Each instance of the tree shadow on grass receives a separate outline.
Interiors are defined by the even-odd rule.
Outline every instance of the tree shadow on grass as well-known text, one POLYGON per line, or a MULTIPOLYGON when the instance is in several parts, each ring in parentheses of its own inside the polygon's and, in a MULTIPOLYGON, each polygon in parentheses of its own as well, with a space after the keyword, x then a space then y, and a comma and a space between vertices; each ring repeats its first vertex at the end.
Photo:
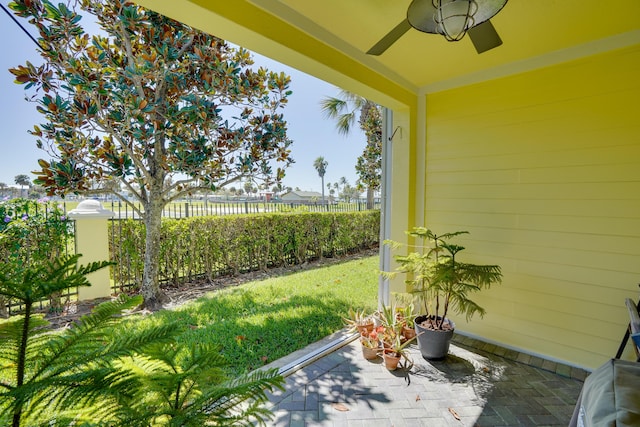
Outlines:
POLYGON ((340 313, 345 313, 349 307, 348 302, 331 296, 329 292, 321 293, 316 296, 300 296, 274 295, 269 303, 259 303, 250 292, 239 289, 229 293, 201 298, 194 302, 174 310, 167 310, 154 313, 154 322, 178 322, 184 326, 184 331, 179 338, 180 343, 201 342, 211 342, 219 346, 234 372, 239 373, 253 370, 321 339, 342 328, 343 322, 340 313))

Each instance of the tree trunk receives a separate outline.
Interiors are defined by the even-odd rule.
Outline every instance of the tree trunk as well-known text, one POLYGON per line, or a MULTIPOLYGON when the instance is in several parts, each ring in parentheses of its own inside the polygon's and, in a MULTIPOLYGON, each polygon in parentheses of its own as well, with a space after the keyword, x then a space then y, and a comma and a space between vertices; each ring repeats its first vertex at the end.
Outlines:
POLYGON ((0 296, 0 318, 8 318, 9 316, 8 306, 9 300, 2 296, 0 296))
POLYGON ((159 266, 161 227, 162 212, 163 206, 159 199, 155 200, 151 197, 151 203, 145 203, 145 208, 144 220, 146 228, 143 278, 141 286, 141 293, 143 297, 145 308, 153 311, 161 309, 164 302, 166 302, 166 297, 162 292, 159 286, 159 266))
POLYGON ((369 210, 374 208, 374 189, 370 187, 368 187, 367 190, 367 196, 366 194, 367 200, 367 209, 369 209, 369 210))
MULTIPOLYGON (((32 305, 32 301, 25 301, 24 318, 22 329, 22 333, 20 337, 20 343, 18 349, 16 373, 16 388, 19 389, 23 386, 24 382, 27 353, 27 349, 29 334, 32 305)), ((12 427, 20 427, 20 419, 21 421, 23 403, 18 403, 14 409, 12 423, 12 427)))
POLYGON ((63 310, 63 305, 61 297, 62 297, 62 292, 60 291, 56 291, 49 296, 50 311, 54 313, 61 313, 63 310))

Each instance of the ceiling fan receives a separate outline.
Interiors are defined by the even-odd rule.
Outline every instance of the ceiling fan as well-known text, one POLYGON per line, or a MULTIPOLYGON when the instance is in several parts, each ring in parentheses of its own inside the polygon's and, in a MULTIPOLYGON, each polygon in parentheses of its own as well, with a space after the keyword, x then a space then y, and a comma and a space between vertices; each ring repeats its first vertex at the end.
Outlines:
POLYGON ((412 28, 428 33, 443 35, 449 41, 459 41, 467 32, 477 52, 481 53, 501 45, 502 41, 489 19, 496 15, 504 6, 508 0, 413 0, 407 9, 407 17, 395 27, 371 48, 366 54, 378 56, 384 52, 403 35, 412 28))

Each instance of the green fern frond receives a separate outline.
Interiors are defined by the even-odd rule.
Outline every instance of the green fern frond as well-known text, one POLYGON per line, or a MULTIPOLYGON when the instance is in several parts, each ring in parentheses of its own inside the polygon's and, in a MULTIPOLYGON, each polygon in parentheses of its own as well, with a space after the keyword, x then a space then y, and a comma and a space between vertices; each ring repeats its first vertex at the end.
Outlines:
POLYGON ((110 262, 93 262, 83 266, 77 266, 81 254, 63 256, 53 261, 40 265, 31 266, 26 269, 18 270, 11 264, 0 264, 0 295, 17 299, 27 304, 43 299, 55 292, 64 290, 70 287, 90 285, 85 275, 110 265, 110 262))
MULTIPOLYGON (((219 348, 198 343, 188 346, 178 346, 174 340, 179 330, 177 324, 164 324, 142 329, 130 328, 122 313, 133 309, 142 302, 141 297, 122 297, 99 306, 62 331, 44 331, 47 321, 26 311, 26 317, 0 322, 0 421, 18 416, 22 425, 126 425, 130 426, 167 425, 199 426, 208 424, 245 425, 262 424, 271 417, 271 412, 263 405, 267 398, 267 391, 282 388, 283 380, 276 371, 258 371, 233 379, 227 378, 224 359, 219 348), (12 380, 18 363, 25 369, 22 381, 12 380)), ((85 279, 82 275, 102 267, 105 263, 94 263, 85 267, 76 267, 77 256, 51 263, 46 269, 23 270, 20 280, 4 281, 2 290, 18 289, 17 293, 27 301, 62 285, 63 280, 80 286, 85 279), (28 289, 29 281, 40 280, 28 289)))
POLYGON ((93 360, 96 355, 100 353, 102 348, 108 344, 109 327, 113 326, 118 321, 115 316, 123 310, 134 307, 142 300, 138 298, 121 297, 114 301, 101 304, 96 307, 92 313, 79 319, 72 328, 66 329, 62 332, 48 335, 47 351, 39 355, 42 361, 41 368, 34 372, 33 378, 40 378, 47 371, 49 376, 68 370, 70 362, 80 363, 93 360))
POLYGON ((141 357, 121 359, 119 368, 130 372, 140 378, 138 390, 125 409, 118 412, 118 419, 129 424, 135 424, 147 420, 149 424, 155 423, 186 426, 217 425, 238 425, 249 417, 257 420, 266 419, 271 413, 260 405, 266 400, 266 391, 282 386, 283 380, 275 370, 264 372, 260 371, 231 380, 227 378, 224 371, 225 363, 217 347, 198 343, 187 347, 180 347, 169 345, 150 346, 141 357))
POLYGON ((277 388, 282 390, 283 379, 277 374, 277 370, 272 370, 264 371, 258 370, 232 379, 222 384, 208 392, 205 398, 209 400, 208 410, 213 413, 221 411, 230 411, 247 401, 251 400, 266 401, 266 391, 272 391, 277 388))

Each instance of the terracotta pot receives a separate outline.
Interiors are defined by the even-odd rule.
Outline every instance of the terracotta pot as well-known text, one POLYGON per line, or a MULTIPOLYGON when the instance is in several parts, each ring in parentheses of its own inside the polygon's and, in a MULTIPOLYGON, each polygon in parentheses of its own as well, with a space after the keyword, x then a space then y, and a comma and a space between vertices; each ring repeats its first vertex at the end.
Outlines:
POLYGON ((374 328, 374 325, 373 320, 371 323, 364 325, 356 325, 358 332, 361 335, 367 335, 371 332, 372 332, 374 328))
POLYGON ((371 348, 364 345, 362 345, 362 352, 365 359, 370 360, 376 359, 378 357, 378 353, 380 349, 381 348, 371 348))
POLYGON ((412 338, 416 337, 416 332, 414 328, 406 327, 408 326, 403 326, 402 331, 402 333, 405 339, 408 340, 412 339, 412 338))
POLYGON ((394 351, 390 349, 385 349, 383 353, 383 358, 385 363, 385 367, 389 370, 396 370, 398 366, 398 364, 401 358, 401 356, 399 355, 394 351))

